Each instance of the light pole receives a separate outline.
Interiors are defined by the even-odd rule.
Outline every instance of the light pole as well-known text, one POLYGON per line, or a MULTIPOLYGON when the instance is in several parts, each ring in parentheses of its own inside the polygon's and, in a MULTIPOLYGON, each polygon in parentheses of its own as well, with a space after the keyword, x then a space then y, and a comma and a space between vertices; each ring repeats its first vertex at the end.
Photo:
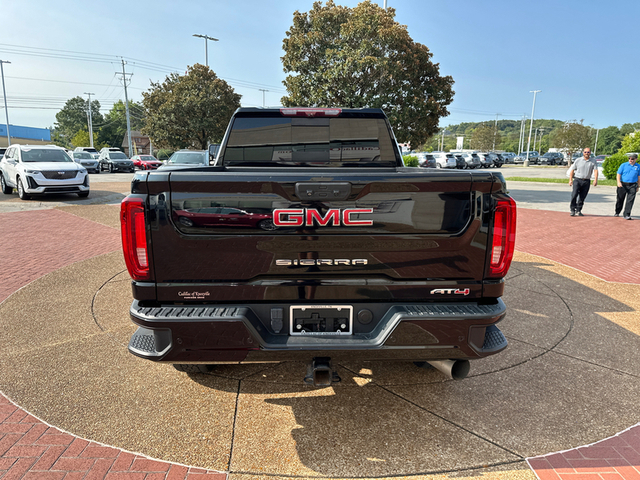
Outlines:
POLYGON ((262 103, 263 109, 265 106, 265 93, 269 91, 269 90, 264 89, 260 89, 258 90, 262 92, 263 102, 262 103))
POLYGON ((208 35, 193 34, 194 37, 203 38, 205 41, 205 55, 206 65, 208 68, 208 40, 215 41, 220 41, 217 39, 212 37, 206 36, 208 35))
POLYGON ((11 144, 9 126, 8 110, 4 78, 3 68, 3 64, 5 63, 9 64, 12 62, 0 60, 0 70, 2 78, 3 92, 4 103, 5 109, 6 118, 7 136, 8 146, 12 145, 11 144))
POLYGON ((91 99, 91 95, 96 95, 93 93, 83 92, 89 96, 88 105, 89 134, 90 140, 90 147, 93 148, 93 139, 92 120, 91 99))
POLYGON ((529 164, 529 153, 532 130, 534 118, 535 105, 536 97, 537 93, 541 92, 541 90, 536 90, 534 91, 530 91, 530 93, 534 93, 531 120, 527 146, 527 153, 525 163, 526 166, 530 165, 529 164))

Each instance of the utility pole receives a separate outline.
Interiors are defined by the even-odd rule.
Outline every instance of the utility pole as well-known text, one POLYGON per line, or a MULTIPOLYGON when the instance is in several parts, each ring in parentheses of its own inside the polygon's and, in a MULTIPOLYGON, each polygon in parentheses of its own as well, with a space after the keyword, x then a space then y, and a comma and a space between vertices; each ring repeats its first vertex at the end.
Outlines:
POLYGON ((524 149, 523 147, 524 139, 525 123, 526 119, 526 115, 522 115, 521 125, 519 139, 519 143, 518 150, 517 154, 519 155, 524 149))
POLYGON ((598 139, 599 129, 597 129, 595 143, 593 151, 593 154, 594 158, 596 156, 597 148, 598 139))
POLYGON ((494 135, 493 146, 492 151, 495 151, 495 144, 497 132, 497 126, 498 116, 502 115, 498 113, 496 114, 496 118, 494 126, 494 135))
POLYGON ((88 105, 88 118, 89 122, 88 123, 89 131, 90 143, 90 147, 92 148, 94 147, 93 143, 93 139, 92 118, 91 99, 91 95, 96 95, 93 93, 83 92, 89 96, 88 105))
POLYGON ((127 89, 127 75, 132 76, 132 73, 125 73, 125 62, 122 58, 122 73, 116 72, 117 75, 122 75, 122 80, 123 80, 125 96, 126 116, 127 129, 128 147, 128 154, 130 158, 133 152, 131 138, 131 134, 130 119, 128 98, 127 89))
POLYGON ((207 36, 208 35, 193 34, 194 37, 203 38, 205 41, 205 55, 206 65, 208 68, 208 40, 215 41, 220 41, 216 38, 207 36))
POLYGON ((264 109, 265 106, 265 92, 267 92, 270 90, 263 89, 259 89, 259 91, 261 91, 263 95, 263 103, 262 105, 264 109))
POLYGON ((537 93, 541 92, 541 90, 536 90, 534 91, 530 91, 530 93, 534 93, 532 112, 528 141, 527 146, 527 153, 525 163, 526 166, 530 165, 529 164, 529 153, 530 143, 533 126, 534 117, 535 105, 536 97, 537 93))
MULTIPOLYGON (((542 139, 544 132, 545 128, 544 127, 540 127, 539 129, 540 131, 539 148, 538 146, 539 152, 539 154, 542 155, 542 139)), ((534 149, 535 151, 535 146, 534 149)))
POLYGON ((8 114, 7 99, 6 94, 4 77, 3 68, 4 63, 10 64, 12 62, 0 60, 0 70, 2 78, 3 92, 4 103, 5 109, 6 118, 7 136, 8 146, 11 145, 8 114))

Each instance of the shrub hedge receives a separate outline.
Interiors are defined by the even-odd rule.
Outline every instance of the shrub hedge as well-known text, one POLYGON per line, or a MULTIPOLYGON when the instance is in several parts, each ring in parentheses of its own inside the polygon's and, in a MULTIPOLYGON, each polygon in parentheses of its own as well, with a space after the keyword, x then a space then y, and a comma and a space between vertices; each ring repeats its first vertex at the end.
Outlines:
POLYGON ((419 165, 419 161, 417 156, 409 155, 404 155, 403 157, 404 165, 408 167, 418 167, 419 165))
POLYGON ((628 156, 622 153, 617 153, 605 159, 602 165, 604 175, 607 179, 614 180, 616 179, 618 169, 622 164, 628 162, 628 156))

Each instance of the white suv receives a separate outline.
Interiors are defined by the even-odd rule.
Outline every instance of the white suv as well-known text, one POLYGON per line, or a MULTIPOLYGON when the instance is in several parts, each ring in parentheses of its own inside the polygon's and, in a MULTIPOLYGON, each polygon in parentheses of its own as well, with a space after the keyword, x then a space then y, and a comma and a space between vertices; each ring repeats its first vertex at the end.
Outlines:
POLYGON ((32 195, 54 193, 75 193, 80 197, 87 197, 90 191, 89 176, 85 168, 72 160, 62 148, 56 146, 26 145, 10 145, 0 163, 0 188, 4 194, 12 194, 13 188, 17 189, 19 197, 23 200, 28 200, 32 195))

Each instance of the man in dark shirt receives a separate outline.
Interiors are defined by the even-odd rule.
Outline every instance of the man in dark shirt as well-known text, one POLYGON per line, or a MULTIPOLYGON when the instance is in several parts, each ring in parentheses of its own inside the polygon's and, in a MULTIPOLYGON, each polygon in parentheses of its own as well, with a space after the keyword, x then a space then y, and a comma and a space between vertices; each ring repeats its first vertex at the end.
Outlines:
POLYGON ((570 216, 583 216, 582 211, 583 205, 590 188, 590 181, 592 173, 595 171, 593 186, 597 186, 598 176, 597 164, 590 159, 591 151, 590 147, 583 150, 583 157, 577 159, 570 168, 569 173, 569 186, 573 186, 570 205, 570 216))

